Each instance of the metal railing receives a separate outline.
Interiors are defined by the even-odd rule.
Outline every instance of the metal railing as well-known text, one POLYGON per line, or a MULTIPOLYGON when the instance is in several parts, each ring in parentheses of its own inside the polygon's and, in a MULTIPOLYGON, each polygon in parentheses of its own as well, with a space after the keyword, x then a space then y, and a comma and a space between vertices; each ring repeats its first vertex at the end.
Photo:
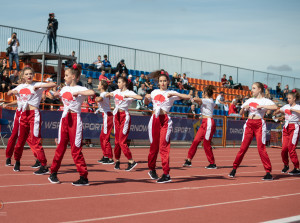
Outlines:
MULTIPOLYGON (((79 62, 86 63, 91 63, 96 60, 97 56, 107 54, 112 66, 116 66, 121 59, 124 59, 127 67, 129 69, 144 71, 151 71, 162 68, 166 70, 170 73, 176 72, 181 73, 185 72, 189 77, 198 78, 215 81, 220 80, 222 75, 232 76, 234 81, 250 87, 253 82, 258 81, 262 82, 274 89, 279 81, 283 86, 288 84, 290 88, 295 88, 296 86, 300 86, 300 78, 286 76, 244 68, 228 65, 177 56, 137 49, 109 44, 57 35, 58 53, 69 56, 74 49, 79 62)), ((0 36, 2 41, 0 41, 0 50, 4 52, 7 47, 7 40, 11 35, 12 32, 17 32, 18 38, 20 41, 20 51, 29 52, 36 52, 45 33, 19 28, 2 25, 0 25, 0 36)), ((46 52, 47 48, 47 35, 38 51, 41 52, 46 52)))

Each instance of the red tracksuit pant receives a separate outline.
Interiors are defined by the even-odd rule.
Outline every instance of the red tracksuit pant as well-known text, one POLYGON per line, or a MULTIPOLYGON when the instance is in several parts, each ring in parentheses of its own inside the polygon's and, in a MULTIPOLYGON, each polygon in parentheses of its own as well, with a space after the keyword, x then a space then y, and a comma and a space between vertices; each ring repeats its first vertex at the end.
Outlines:
POLYGON ((51 173, 58 172, 69 141, 70 141, 71 151, 72 157, 80 175, 86 178, 88 174, 87 167, 82 151, 82 123, 81 119, 80 114, 67 112, 66 117, 62 118, 60 122, 59 130, 58 143, 53 160, 51 167, 51 173))
POLYGON ((17 143, 15 149, 14 153, 14 157, 16 161, 20 161, 23 151, 25 143, 28 138, 29 137, 31 141, 31 148, 37 156, 37 158, 43 166, 47 166, 47 160, 45 156, 44 150, 41 143, 41 131, 40 133, 41 125, 41 120, 40 111, 36 109, 37 110, 27 110, 21 113, 19 128, 19 134, 17 143))
POLYGON ((154 113, 150 120, 148 127, 150 143, 151 143, 148 158, 148 166, 150 170, 155 170, 156 168, 156 163, 158 152, 160 151, 161 158, 163 171, 165 175, 168 175, 170 171, 169 163, 170 143, 170 136, 172 129, 172 121, 168 115, 167 114, 159 115, 157 118, 154 113))
POLYGON ((211 118, 206 118, 202 120, 202 123, 193 141, 188 153, 188 157, 189 159, 193 159, 194 155, 196 154, 197 148, 201 141, 203 140, 203 144, 206 155, 208 160, 210 164, 215 164, 215 161, 211 145, 211 141, 216 130, 216 126, 214 120, 211 118))
POLYGON ((103 152, 103 156, 111 159, 113 158, 112 149, 110 142, 110 136, 113 126, 113 114, 110 112, 106 112, 108 113, 103 112, 102 114, 103 118, 103 124, 100 136, 100 144, 103 152))
MULTIPOLYGON (((7 144, 6 153, 6 158, 11 158, 13 154, 16 142, 18 138, 19 132, 19 126, 21 114, 21 111, 17 109, 14 117, 13 126, 12 132, 7 144)), ((27 142, 29 146, 32 150, 32 153, 33 151, 35 157, 37 157, 37 155, 32 148, 32 142, 31 144, 30 134, 27 139, 27 142)))
POLYGON ((117 112, 114 116, 115 139, 115 147, 114 149, 115 157, 118 161, 119 160, 121 155, 121 149, 128 160, 132 160, 132 155, 130 150, 127 144, 127 139, 129 134, 131 122, 131 118, 129 113, 124 111, 125 112, 117 112))
POLYGON ((244 156, 248 149, 250 144, 253 139, 254 135, 256 138, 258 151, 263 164, 264 168, 267 172, 271 172, 272 169, 270 160, 266 150, 265 144, 266 142, 266 124, 264 120, 262 119, 248 119, 244 125, 244 130, 242 142, 240 149, 233 164, 233 169, 237 169, 242 161, 244 156))
POLYGON ((287 166, 289 165, 289 161, 288 154, 290 155, 290 158, 295 168, 299 169, 299 161, 297 156, 296 149, 298 143, 299 137, 299 124, 288 124, 287 128, 284 127, 283 129, 282 144, 282 150, 281 154, 283 163, 287 166))

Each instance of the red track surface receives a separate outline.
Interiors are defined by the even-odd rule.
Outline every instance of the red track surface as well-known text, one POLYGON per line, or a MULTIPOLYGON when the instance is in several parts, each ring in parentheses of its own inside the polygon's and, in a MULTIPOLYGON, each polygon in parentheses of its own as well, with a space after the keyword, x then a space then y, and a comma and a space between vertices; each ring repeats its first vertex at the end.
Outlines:
MULTIPOLYGON (((241 167, 237 171, 236 178, 232 179, 227 176, 231 169, 233 161, 238 149, 218 149, 214 150, 216 161, 219 169, 209 170, 203 168, 208 164, 203 149, 199 149, 193 161, 193 167, 183 169, 182 165, 187 153, 187 149, 171 149, 171 171, 172 183, 158 184, 149 179, 147 164, 148 148, 131 149, 135 160, 139 162, 138 166, 131 172, 124 171, 126 161, 124 155, 121 159, 122 163, 120 171, 113 170, 114 165, 103 165, 96 162, 100 157, 100 149, 84 149, 84 155, 88 165, 90 186, 76 187, 69 184, 79 178, 69 150, 66 153, 58 177, 63 183, 59 185, 49 183, 47 179, 49 175, 37 176, 33 174, 34 169, 28 167, 34 163, 32 152, 29 150, 25 150, 21 162, 21 172, 13 172, 12 167, 4 167, 5 158, 3 149, 0 158, 1 162, 0 169, 0 200, 4 203, 4 207, 0 210, 0 222, 84 222, 88 221, 103 222, 140 222, 144 223, 181 222, 258 222, 293 216, 300 214, 300 176, 292 176, 281 173, 282 165, 279 149, 267 149, 272 163, 274 181, 266 182, 261 180, 265 173, 256 148, 250 148, 246 155, 241 167)), ((46 155, 50 166, 55 149, 46 149, 46 155)), ((162 174, 159 163, 157 173, 162 174)))

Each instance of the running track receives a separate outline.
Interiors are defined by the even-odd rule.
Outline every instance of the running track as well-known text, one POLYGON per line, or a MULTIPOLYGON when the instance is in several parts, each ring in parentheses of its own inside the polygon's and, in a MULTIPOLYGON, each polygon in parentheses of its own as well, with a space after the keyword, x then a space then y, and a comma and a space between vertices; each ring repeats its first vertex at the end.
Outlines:
MULTIPOLYGON (((82 187, 75 187, 69 184, 79 178, 68 148, 66 153, 58 177, 63 183, 59 185, 49 183, 47 179, 49 175, 39 176, 33 175, 34 169, 28 167, 34 163, 33 156, 31 150, 25 150, 21 162, 21 172, 13 172, 12 167, 4 167, 5 157, 1 149, 0 164, 0 199, 4 205, 0 212, 0 222, 116 222, 120 223, 127 222, 149 223, 202 222, 260 222, 300 215, 300 176, 292 176, 281 173, 282 165, 279 149, 267 149, 272 163, 274 181, 265 182, 260 179, 265 173, 256 148, 250 148, 237 172, 236 178, 232 179, 227 176, 231 169, 233 161, 238 149, 223 148, 214 150, 216 161, 219 169, 209 170, 203 168, 208 164, 203 149, 199 149, 193 161, 193 167, 183 169, 182 165, 188 149, 171 149, 171 171, 172 183, 158 184, 148 178, 147 157, 148 149, 142 148, 132 149, 134 159, 140 163, 132 172, 124 172, 126 159, 122 156, 121 171, 114 170, 112 165, 103 165, 96 162, 100 157, 100 149, 84 149, 83 151, 88 165, 90 186, 82 187)), ((46 149, 46 155, 50 166, 55 149, 46 149)), ((157 171, 160 176, 163 171, 159 168, 157 171)))

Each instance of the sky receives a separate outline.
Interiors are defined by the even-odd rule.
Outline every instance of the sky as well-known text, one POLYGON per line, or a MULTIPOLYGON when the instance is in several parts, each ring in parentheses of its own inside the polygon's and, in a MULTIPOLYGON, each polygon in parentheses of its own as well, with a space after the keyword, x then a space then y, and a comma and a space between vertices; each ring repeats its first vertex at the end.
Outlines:
POLYGON ((13 13, 9 10, 2 10, 0 24, 44 32, 46 27, 49 12, 54 12, 59 22, 58 35, 66 36, 141 49, 236 66, 296 77, 300 77, 300 1, 296 0, 182 0, 89 0, 82 1, 74 0, 55 0, 45 2, 33 0, 24 1, 16 0, 11 4, 15 5, 13 13))

